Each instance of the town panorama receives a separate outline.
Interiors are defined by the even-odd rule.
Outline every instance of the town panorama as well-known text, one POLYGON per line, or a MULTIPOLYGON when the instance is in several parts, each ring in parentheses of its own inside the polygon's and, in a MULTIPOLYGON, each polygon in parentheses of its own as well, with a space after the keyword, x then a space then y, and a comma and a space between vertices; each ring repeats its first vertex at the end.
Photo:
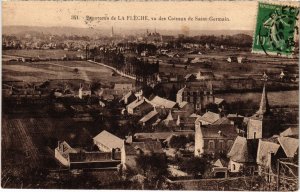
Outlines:
POLYGON ((125 32, 114 26, 109 26, 105 33, 100 29, 93 29, 93 34, 82 28, 4 26, 2 38, 2 100, 1 187, 6 188, 80 189, 198 190, 265 191, 281 190, 288 191, 298 189, 298 168, 299 58, 299 42, 295 43, 295 52, 292 57, 274 56, 251 53, 253 38, 253 31, 208 31, 190 33, 184 30, 172 32, 153 27, 144 28, 125 32))

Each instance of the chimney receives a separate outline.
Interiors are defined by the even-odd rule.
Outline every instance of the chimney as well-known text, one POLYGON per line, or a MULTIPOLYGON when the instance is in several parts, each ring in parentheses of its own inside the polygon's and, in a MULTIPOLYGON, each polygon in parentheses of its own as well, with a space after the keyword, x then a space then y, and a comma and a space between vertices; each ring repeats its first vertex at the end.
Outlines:
POLYGON ((219 130, 218 133, 220 136, 223 136, 223 134, 221 130, 219 130))
POLYGON ((180 124, 180 116, 179 114, 177 120, 176 125, 179 126, 180 124))

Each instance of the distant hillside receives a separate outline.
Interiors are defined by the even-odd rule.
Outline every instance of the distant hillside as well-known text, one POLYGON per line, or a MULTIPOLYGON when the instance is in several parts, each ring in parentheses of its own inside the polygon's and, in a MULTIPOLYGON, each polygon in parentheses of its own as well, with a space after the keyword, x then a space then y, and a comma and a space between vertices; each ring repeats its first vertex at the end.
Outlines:
POLYGON ((41 32, 46 34, 59 35, 72 35, 87 36, 100 35, 103 31, 103 35, 107 35, 105 34, 109 32, 104 30, 99 30, 87 28, 66 27, 42 27, 22 26, 3 26, 2 30, 3 34, 7 35, 16 34, 32 33, 37 32, 41 32))
MULTIPOLYGON (((111 27, 103 28, 99 29, 93 28, 87 28, 65 27, 55 27, 25 26, 3 26, 2 31, 5 35, 19 34, 39 32, 55 35, 71 35, 86 36, 105 35, 109 35, 111 31, 111 27)), ((234 35, 243 34, 252 36, 253 32, 249 30, 191 30, 189 32, 189 36, 206 35, 217 35, 215 36, 224 35, 234 35)), ((141 34, 146 32, 146 29, 124 29, 116 27, 114 30, 115 34, 125 35, 134 34, 141 34)), ((172 35, 176 36, 182 32, 179 30, 161 30, 157 29, 157 31, 163 35, 172 35)))

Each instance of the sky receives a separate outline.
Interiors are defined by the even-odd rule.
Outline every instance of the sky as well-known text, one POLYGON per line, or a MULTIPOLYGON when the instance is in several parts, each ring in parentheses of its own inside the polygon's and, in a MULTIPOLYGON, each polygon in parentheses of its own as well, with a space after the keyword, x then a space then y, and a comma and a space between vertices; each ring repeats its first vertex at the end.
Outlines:
POLYGON ((2 2, 3 21, 2 22, 4 26, 12 25, 33 26, 57 26, 80 27, 84 28, 88 27, 101 28, 115 27, 127 29, 134 28, 143 28, 173 30, 180 30, 184 31, 193 30, 254 30, 255 26, 258 2, 254 1, 249 1, 245 2, 241 1, 211 2, 207 1, 203 2, 179 2, 120 2, 70 1, 66 2, 58 1, 39 2, 17 1, 9 2, 2 2), (101 21, 95 21, 86 23, 86 16, 101 17, 105 16, 112 17, 124 16, 125 17, 134 15, 141 16, 148 16, 150 20, 148 21, 117 20, 101 21), (154 21, 150 19, 152 17, 159 18, 160 16, 166 18, 171 17, 184 18, 192 17, 194 21, 160 21, 158 20, 154 21), (196 16, 198 17, 207 18, 211 17, 216 18, 222 18, 226 17, 230 21, 195 21, 196 16), (71 19, 72 15, 78 15, 78 20, 71 19))

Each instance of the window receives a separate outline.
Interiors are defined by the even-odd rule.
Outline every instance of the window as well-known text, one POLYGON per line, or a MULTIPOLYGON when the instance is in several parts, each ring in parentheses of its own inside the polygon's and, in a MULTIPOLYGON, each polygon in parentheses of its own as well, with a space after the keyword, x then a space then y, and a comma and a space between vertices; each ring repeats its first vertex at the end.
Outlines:
POLYGON ((233 144, 233 140, 228 140, 227 145, 229 149, 230 149, 233 144))
POLYGON ((232 169, 235 170, 236 169, 235 164, 232 164, 232 169))
POLYGON ((220 149, 224 149, 225 147, 224 146, 224 142, 225 141, 221 140, 219 142, 219 147, 220 149))
POLYGON ((256 132, 254 132, 253 138, 256 139, 256 132))
POLYGON ((209 141, 209 149, 212 150, 215 148, 214 141, 210 140, 212 141, 209 141))

